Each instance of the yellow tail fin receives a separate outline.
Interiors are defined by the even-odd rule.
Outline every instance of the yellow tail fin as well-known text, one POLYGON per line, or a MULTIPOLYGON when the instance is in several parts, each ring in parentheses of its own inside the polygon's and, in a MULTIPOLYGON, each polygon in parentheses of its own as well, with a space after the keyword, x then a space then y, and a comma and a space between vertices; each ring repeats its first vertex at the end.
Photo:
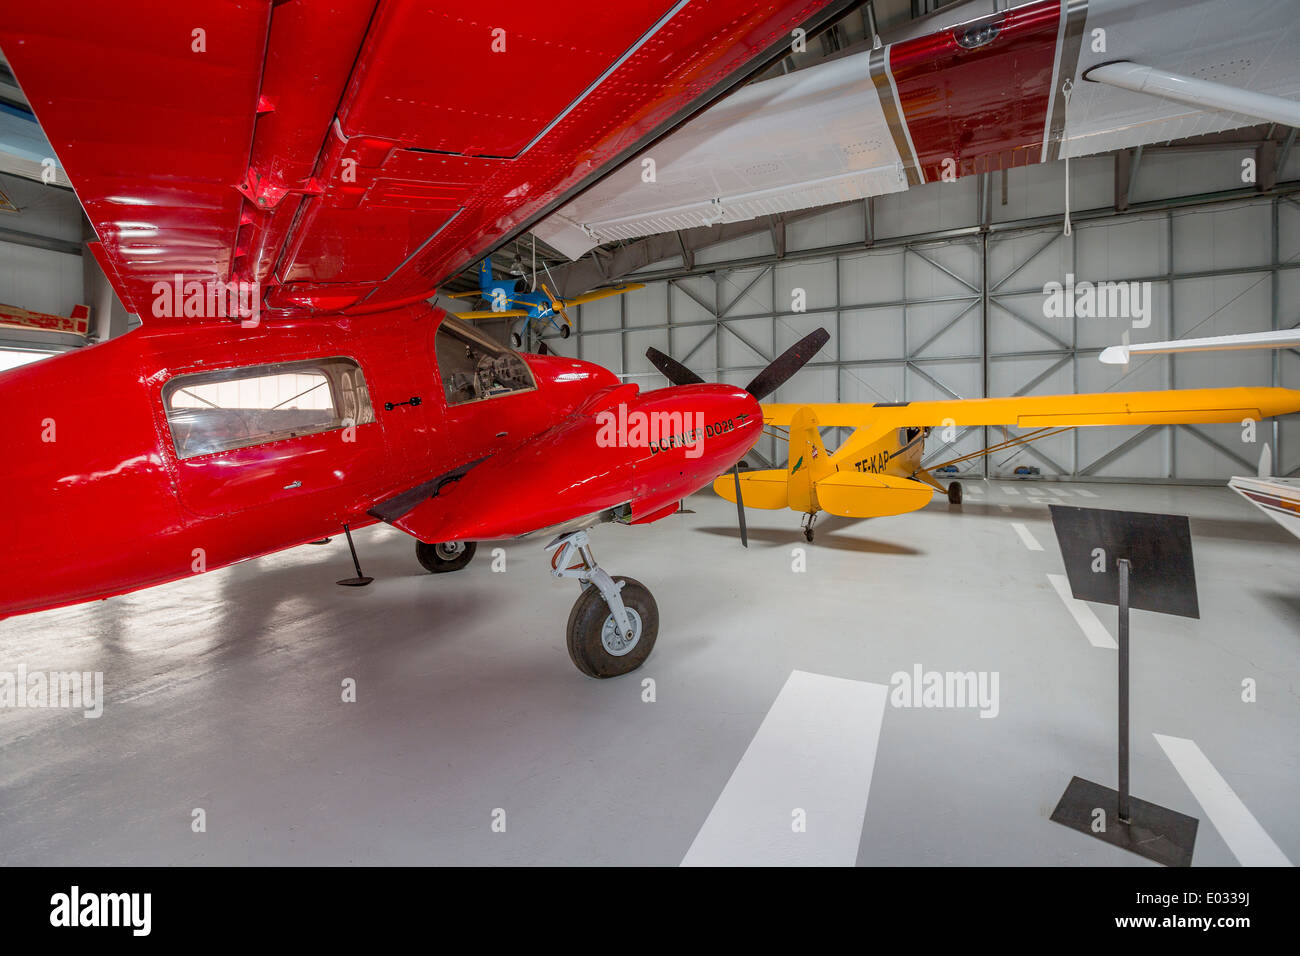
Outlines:
POLYGON ((787 470, 788 486, 787 492, 790 508, 808 513, 820 511, 815 488, 817 482, 835 471, 821 439, 816 415, 811 408, 801 408, 790 420, 788 449, 789 461, 787 470))

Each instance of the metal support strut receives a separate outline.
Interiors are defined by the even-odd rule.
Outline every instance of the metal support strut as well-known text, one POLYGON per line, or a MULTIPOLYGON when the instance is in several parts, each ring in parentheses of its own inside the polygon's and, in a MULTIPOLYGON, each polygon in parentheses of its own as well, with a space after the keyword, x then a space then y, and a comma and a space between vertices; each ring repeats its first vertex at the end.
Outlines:
POLYGON ((554 551, 551 561, 553 575, 558 578, 573 578, 579 581, 582 587, 596 586, 610 610, 624 642, 630 642, 637 638, 621 596, 621 590, 626 582, 615 583, 608 573, 598 566, 591 550, 588 533, 584 530, 558 536, 547 547, 547 551, 554 551))

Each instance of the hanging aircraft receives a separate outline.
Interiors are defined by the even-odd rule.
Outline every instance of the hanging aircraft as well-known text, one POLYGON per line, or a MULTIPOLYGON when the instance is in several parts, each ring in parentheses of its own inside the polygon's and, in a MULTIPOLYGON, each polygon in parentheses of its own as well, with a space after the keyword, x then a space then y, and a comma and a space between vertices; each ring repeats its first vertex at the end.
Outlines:
MULTIPOLYGON (((766 404, 761 408, 765 425, 786 430, 788 461, 786 468, 742 471, 738 468, 714 481, 715 493, 737 504, 742 545, 748 546, 744 507, 801 512, 805 537, 812 542, 816 517, 822 511, 845 517, 866 518, 900 515, 926 507, 936 491, 946 494, 950 503, 962 503, 961 482, 941 483, 934 475, 944 468, 1061 434, 1074 427, 1101 426, 1238 423, 1300 412, 1300 390, 1265 387, 1244 387, 864 404, 766 404), (956 434, 961 429, 983 426, 1013 427, 1030 430, 978 451, 927 467, 922 465, 926 442, 936 428, 956 434), (826 427, 852 427, 851 436, 833 453, 825 448, 819 429, 826 427)), ((646 356, 672 384, 683 385, 701 381, 693 372, 653 347, 646 356)))
MULTIPOLYGON (((1300 56, 1300 25, 1293 0, 1032 0, 1022 3, 970 0, 949 4, 827 61, 749 85, 688 123, 538 223, 535 234, 575 261, 598 245, 654 236, 662 237, 626 254, 633 267, 686 251, 678 231, 704 227, 725 228, 786 212, 904 192, 918 186, 1269 123, 1300 128, 1300 56), (654 160, 654 183, 641 180, 645 161, 654 160)), ((1259 170, 1260 184, 1274 180, 1278 167, 1259 170)), ((582 264, 583 278, 597 270, 582 264)))
POLYGON ((1300 348, 1300 329, 1284 329, 1280 330, 1132 344, 1128 343, 1105 348, 1098 357, 1103 364, 1128 364, 1134 355, 1173 354, 1214 351, 1229 351, 1267 349, 1291 349, 1300 348))
MULTIPOLYGON (((508 5, 472 18, 439 3, 337 0, 328 9, 298 0, 129 0, 121 3, 53 0, 6 10, 0 44, 98 235, 89 248, 123 302, 144 324, 126 335, 0 374, 5 430, 6 546, 0 550, 0 617, 126 593, 301 544, 382 521, 413 535, 420 564, 440 573, 465 567, 479 540, 527 536, 550 539, 552 573, 582 584, 565 634, 570 656, 584 674, 604 678, 636 669, 654 647, 659 615, 649 589, 629 578, 612 579, 592 556, 588 531, 601 522, 644 524, 673 514, 679 500, 733 465, 760 436, 759 401, 797 371, 807 351, 780 358, 747 389, 715 384, 643 392, 595 364, 555 356, 521 355, 428 303, 436 288, 788 50, 792 30, 818 30, 850 5, 839 0, 558 2, 508 5), (608 423, 632 418, 651 427, 610 437, 608 423), (514 85, 520 75, 538 78, 521 106, 514 85)), ((351 587, 367 584, 354 551, 351 587)))
MULTIPOLYGON (((545 282, 538 283, 534 266, 532 289, 528 291, 517 291, 519 279, 497 280, 493 278, 490 260, 486 259, 479 265, 479 291, 447 294, 449 298, 479 297, 492 305, 488 310, 456 313, 461 320, 527 317, 527 329, 536 330, 536 321, 545 319, 550 328, 556 329, 562 338, 568 338, 572 330, 572 323, 567 308, 645 288, 641 283, 623 283, 615 287, 595 290, 575 297, 567 298, 555 296, 545 282), (556 321, 556 316, 563 318, 563 325, 556 321), (541 291, 535 289, 540 283, 541 291)), ((512 341, 517 348, 523 345, 523 334, 514 331, 512 341)))

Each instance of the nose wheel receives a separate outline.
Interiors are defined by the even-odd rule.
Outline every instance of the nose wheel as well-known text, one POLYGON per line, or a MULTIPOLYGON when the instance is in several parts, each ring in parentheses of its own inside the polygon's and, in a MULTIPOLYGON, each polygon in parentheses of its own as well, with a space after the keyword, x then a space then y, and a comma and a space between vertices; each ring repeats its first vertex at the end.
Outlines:
POLYGON ((625 577, 612 578, 596 564, 586 531, 579 531, 559 537, 547 547, 552 550, 552 573, 557 577, 578 579, 583 589, 569 616, 566 634, 567 649, 575 666, 586 676, 603 679, 629 673, 642 665, 652 651, 658 631, 658 606, 649 590, 639 582, 625 577))

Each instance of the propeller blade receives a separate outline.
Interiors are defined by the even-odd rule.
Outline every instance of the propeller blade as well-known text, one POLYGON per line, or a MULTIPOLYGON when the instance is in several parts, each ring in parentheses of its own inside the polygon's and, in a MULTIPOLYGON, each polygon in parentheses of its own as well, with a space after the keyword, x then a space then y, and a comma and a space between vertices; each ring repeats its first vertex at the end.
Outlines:
POLYGON ((691 370, 656 348, 651 347, 646 350, 646 358, 674 385, 702 384, 703 380, 691 370))
POLYGON ((740 480, 739 475, 739 462, 733 469, 733 475, 735 483, 737 509, 741 541, 743 547, 748 548, 747 537, 747 531, 744 507, 740 480))
POLYGON ((761 401, 775 391, 808 362, 829 339, 829 333, 823 328, 819 328, 803 338, 779 356, 753 379, 746 388, 756 400, 761 401))

